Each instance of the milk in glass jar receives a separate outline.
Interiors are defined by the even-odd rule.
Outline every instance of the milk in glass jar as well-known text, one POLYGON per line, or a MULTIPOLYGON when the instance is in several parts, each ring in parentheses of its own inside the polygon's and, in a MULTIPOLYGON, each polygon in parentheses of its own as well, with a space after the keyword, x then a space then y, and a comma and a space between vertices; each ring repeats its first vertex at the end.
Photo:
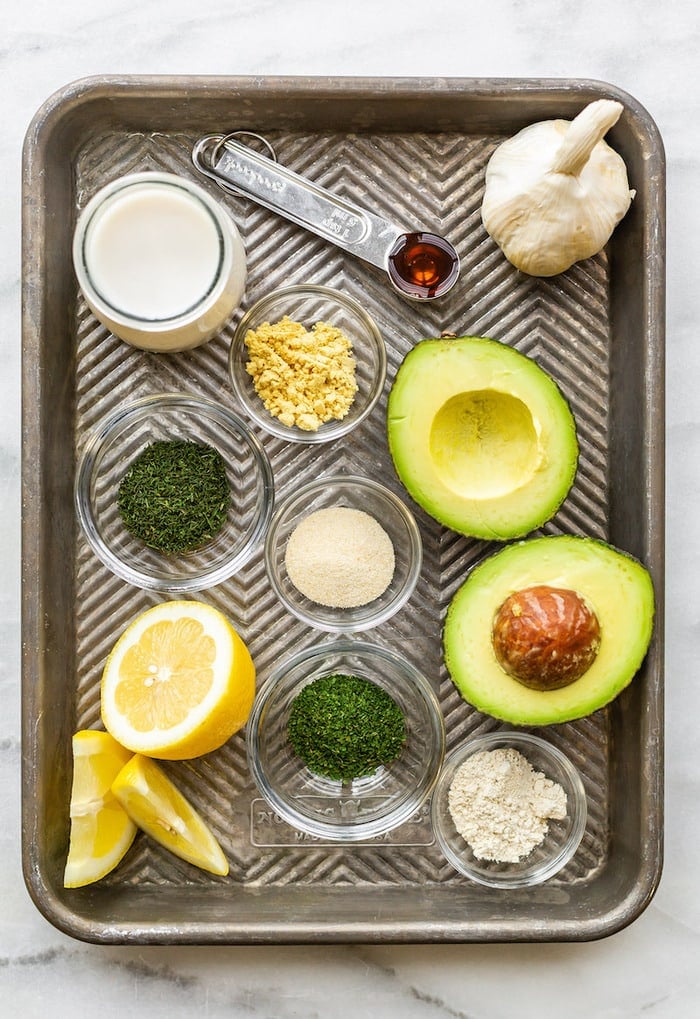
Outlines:
POLYGON ((92 312, 115 335, 134 346, 154 351, 181 351, 206 342, 223 327, 241 301, 246 277, 245 251, 238 230, 228 213, 198 185, 176 175, 157 172, 127 174, 105 186, 90 200, 78 219, 73 244, 73 259, 78 282, 92 312))

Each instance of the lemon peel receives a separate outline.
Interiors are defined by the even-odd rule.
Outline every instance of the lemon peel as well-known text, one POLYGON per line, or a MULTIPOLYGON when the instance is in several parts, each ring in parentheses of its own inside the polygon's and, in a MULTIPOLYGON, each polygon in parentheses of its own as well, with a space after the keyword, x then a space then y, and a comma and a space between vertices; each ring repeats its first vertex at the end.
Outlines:
POLYGON ((132 753, 123 747, 108 733, 98 730, 80 730, 72 736, 73 774, 70 807, 70 842, 64 874, 64 887, 77 888, 94 882, 105 876, 116 867, 131 846, 136 833, 136 826, 118 802, 111 790, 112 783, 125 764, 133 757, 132 753))
POLYGON ((121 770, 112 783, 112 793, 135 824, 158 843, 177 856, 213 874, 224 876, 229 873, 229 865, 218 842, 200 815, 154 760, 136 754, 121 770))

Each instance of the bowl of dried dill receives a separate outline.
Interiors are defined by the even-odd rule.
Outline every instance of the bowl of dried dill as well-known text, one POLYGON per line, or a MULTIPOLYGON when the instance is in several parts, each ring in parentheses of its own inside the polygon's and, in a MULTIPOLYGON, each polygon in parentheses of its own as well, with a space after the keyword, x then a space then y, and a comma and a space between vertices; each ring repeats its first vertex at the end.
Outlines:
POLYGON ((281 663, 263 684, 256 698, 247 727, 248 766, 261 794, 273 810, 292 827, 313 836, 337 842, 365 841, 382 835, 411 820, 428 798, 443 763, 445 738, 444 725, 437 697, 425 676, 409 660, 380 645, 346 638, 309 647, 281 663))
POLYGON ((273 478, 269 460, 260 442, 240 417, 215 401, 186 394, 169 393, 141 398, 111 414, 87 439, 79 458, 74 490, 77 515, 87 542, 100 560, 117 576, 139 588, 172 593, 189 593, 212 587, 234 575, 262 542, 272 514, 273 478))

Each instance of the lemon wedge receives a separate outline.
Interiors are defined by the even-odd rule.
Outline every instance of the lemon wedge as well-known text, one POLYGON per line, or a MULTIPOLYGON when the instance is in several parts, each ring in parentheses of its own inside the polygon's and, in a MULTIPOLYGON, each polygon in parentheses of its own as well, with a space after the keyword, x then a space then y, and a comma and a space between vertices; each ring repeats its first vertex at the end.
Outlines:
POLYGON ((209 872, 223 876, 228 874, 229 866, 219 844, 199 814, 154 761, 141 755, 135 755, 121 770, 112 784, 113 794, 136 825, 161 845, 179 857, 209 872))
POLYGON ((112 782, 133 755, 113 739, 110 734, 96 730, 81 730, 72 737, 73 773, 70 807, 70 843, 64 875, 64 886, 68 888, 80 887, 99 880, 116 867, 132 844, 137 828, 111 792, 112 782))
POLYGON ((105 727, 123 746, 147 756, 173 760, 197 757, 218 748, 245 724, 250 713, 255 691, 255 669, 247 647, 224 615, 210 605, 196 601, 168 601, 146 610, 131 623, 117 641, 106 662, 101 684, 101 711, 105 727))

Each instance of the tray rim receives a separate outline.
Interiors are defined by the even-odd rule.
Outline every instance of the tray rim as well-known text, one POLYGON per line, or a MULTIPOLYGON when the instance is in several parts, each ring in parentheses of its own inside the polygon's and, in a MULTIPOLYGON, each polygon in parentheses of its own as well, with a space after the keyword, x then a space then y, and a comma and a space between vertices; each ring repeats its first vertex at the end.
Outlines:
POLYGON ((34 468, 41 450, 39 409, 42 386, 40 366, 29 355, 39 353, 42 341, 40 302, 44 283, 31 271, 35 242, 45 224, 46 209, 35 197, 43 170, 39 154, 46 138, 72 110, 97 100, 146 95, 152 98, 184 98, 189 91, 214 93, 223 89, 315 97, 420 95, 516 98, 542 94, 553 98, 594 93, 621 99, 643 130, 654 166, 657 189, 650 209, 644 326, 658 341, 648 347, 645 378, 663 440, 665 297, 665 158, 659 130, 646 109, 632 96, 615 86, 595 79, 543 78, 467 78, 174 75, 95 75, 72 82, 50 95, 37 111, 28 128, 23 145, 22 268, 22 774, 22 855, 25 884, 39 911, 60 930, 81 940, 106 943, 197 943, 412 942, 595 940, 613 934, 634 921, 652 900, 659 883, 663 862, 663 683, 664 461, 658 430, 647 429, 645 487, 650 508, 646 539, 655 538, 644 550, 657 587, 656 651, 659 681, 650 692, 652 712, 648 704, 640 737, 655 768, 645 777, 654 802, 644 840, 643 866, 634 894, 626 896, 607 914, 575 925, 564 923, 554 930, 499 929, 494 936, 466 931, 464 925, 438 930, 419 923, 404 923, 400 930, 391 920, 360 928, 355 924, 322 933, 303 924, 277 938, 264 929, 245 932, 184 925, 179 931, 112 924, 99 931, 82 921, 55 896, 45 881, 32 852, 31 786, 29 768, 35 749, 33 706, 37 692, 32 682, 39 665, 40 612, 31 580, 38 581, 37 534, 33 512, 39 487, 34 468))

